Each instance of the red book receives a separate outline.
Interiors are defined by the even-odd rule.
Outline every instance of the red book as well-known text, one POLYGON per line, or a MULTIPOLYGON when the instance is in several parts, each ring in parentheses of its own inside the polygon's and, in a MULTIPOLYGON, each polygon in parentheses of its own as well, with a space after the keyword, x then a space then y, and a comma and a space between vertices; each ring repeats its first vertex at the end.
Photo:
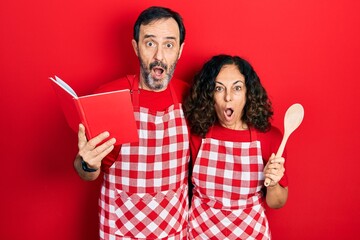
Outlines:
POLYGON ((138 135, 130 92, 128 89, 81 96, 79 97, 71 87, 58 77, 56 75, 54 78, 50 77, 50 79, 53 84, 56 93, 60 101, 60 104, 69 125, 75 132, 78 132, 79 123, 82 123, 85 127, 88 140, 105 131, 110 132, 110 137, 114 137, 116 140, 116 145, 138 141, 138 135))

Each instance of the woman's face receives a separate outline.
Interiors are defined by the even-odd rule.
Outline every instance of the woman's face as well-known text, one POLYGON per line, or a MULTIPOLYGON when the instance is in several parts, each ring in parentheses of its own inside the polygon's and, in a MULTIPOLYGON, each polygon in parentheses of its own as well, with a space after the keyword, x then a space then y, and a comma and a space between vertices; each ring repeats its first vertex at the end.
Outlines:
POLYGON ((216 85, 215 86, 214 98, 215 102, 215 108, 220 124, 225 127, 230 129, 239 130, 244 129, 247 127, 245 123, 243 123, 241 119, 246 101, 246 91, 245 78, 240 72, 236 65, 224 65, 215 80, 216 85))

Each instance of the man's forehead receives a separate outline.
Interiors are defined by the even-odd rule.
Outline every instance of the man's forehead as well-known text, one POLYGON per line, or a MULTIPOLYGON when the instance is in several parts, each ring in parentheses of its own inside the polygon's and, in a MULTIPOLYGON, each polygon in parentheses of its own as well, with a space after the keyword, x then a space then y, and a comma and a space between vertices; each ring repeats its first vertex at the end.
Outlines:
POLYGON ((172 18, 167 18, 169 19, 160 19, 152 21, 149 23, 145 25, 140 25, 140 35, 142 38, 149 37, 160 38, 164 38, 179 39, 180 35, 180 33, 178 25, 176 21, 172 18))

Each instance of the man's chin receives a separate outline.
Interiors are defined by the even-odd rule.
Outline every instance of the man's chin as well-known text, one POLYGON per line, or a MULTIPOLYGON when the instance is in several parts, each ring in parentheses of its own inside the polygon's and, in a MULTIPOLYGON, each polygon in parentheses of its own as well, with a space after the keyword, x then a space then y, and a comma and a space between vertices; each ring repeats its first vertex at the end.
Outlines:
POLYGON ((150 79, 154 82, 160 82, 165 81, 166 77, 166 74, 160 74, 162 75, 156 74, 150 74, 150 79))

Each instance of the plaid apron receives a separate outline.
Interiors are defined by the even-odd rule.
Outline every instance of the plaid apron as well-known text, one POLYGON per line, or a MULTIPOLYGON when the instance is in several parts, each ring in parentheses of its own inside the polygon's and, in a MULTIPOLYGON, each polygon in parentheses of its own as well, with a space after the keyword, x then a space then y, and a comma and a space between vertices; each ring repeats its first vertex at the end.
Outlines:
POLYGON ((174 104, 164 111, 158 112, 151 112, 148 108, 139 107, 139 96, 138 81, 133 77, 127 76, 132 86, 132 96, 135 118, 138 126, 139 136, 139 143, 122 144, 120 154, 117 160, 109 169, 108 174, 104 174, 105 181, 102 187, 100 199, 100 237, 105 239, 186 239, 188 218, 188 182, 189 144, 188 131, 181 106, 171 85, 169 85, 174 104))
POLYGON ((250 129, 250 142, 237 142, 223 141, 211 138, 212 130, 210 130, 206 137, 202 140, 202 144, 194 164, 192 179, 194 185, 192 202, 189 216, 190 220, 189 225, 189 239, 227 239, 231 240, 240 239, 270 239, 270 232, 267 219, 264 212, 263 199, 261 191, 264 179, 263 172, 263 160, 262 160, 260 143, 256 138, 256 132, 250 129))

